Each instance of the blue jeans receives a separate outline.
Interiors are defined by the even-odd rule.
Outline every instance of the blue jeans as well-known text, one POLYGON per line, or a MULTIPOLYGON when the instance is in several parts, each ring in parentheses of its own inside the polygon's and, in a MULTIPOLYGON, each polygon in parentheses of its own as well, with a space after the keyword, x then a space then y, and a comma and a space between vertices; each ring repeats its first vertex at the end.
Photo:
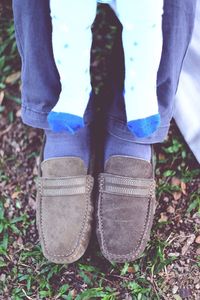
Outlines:
MULTIPOLYGON (((86 124, 90 123, 95 117, 95 111, 99 103, 105 111, 106 116, 107 128, 111 133, 121 138, 141 143, 150 143, 162 142, 168 133, 170 122, 173 116, 174 101, 183 62, 186 53, 191 39, 194 23, 196 4, 196 0, 165 0, 162 29, 163 31, 163 46, 161 60, 158 72, 157 81, 157 91, 159 107, 159 111, 161 116, 161 125, 157 131, 149 137, 145 138, 136 138, 128 129, 126 125, 126 117, 123 93, 124 67, 124 58, 122 41, 121 36, 122 26, 113 12, 114 21, 118 27, 118 31, 112 53, 110 66, 108 70, 108 79, 105 84, 104 91, 97 97, 96 97, 92 91, 84 117, 86 124), (98 97, 103 98, 97 101, 98 97)), ((17 43, 22 62, 22 119, 24 123, 33 127, 48 129, 47 116, 58 100, 61 89, 59 75, 54 62, 51 37, 52 31, 49 4, 49 0, 13 0, 13 9, 17 43)))

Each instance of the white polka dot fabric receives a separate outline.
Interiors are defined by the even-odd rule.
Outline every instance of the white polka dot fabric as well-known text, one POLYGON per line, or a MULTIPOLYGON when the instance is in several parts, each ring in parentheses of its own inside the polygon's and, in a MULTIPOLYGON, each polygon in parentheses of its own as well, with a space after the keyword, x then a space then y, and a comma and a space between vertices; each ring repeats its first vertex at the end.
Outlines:
MULTIPOLYGON (((99 0, 97 2, 109 4, 115 12, 123 26, 123 42, 125 57, 125 67, 126 71, 125 84, 125 96, 126 110, 128 122, 133 121, 142 120, 154 116, 158 116, 158 107, 156 89, 156 85, 157 73, 160 61, 162 48, 162 24, 163 0, 106 0, 99 0)), ((60 76, 62 89, 58 103, 53 109, 54 112, 62 112, 82 117, 88 101, 91 88, 90 83, 90 74, 89 69, 91 41, 91 25, 94 20, 96 14, 96 0, 90 0, 68 1, 66 0, 50 0, 51 12, 53 31, 53 50, 56 63, 60 76)))
POLYGON ((127 117, 128 121, 146 118, 158 114, 158 106, 156 90, 157 71, 159 67, 162 49, 162 24, 163 2, 162 0, 139 0, 117 0, 117 6, 118 16, 123 26, 123 43, 125 55, 125 68, 126 72, 125 83, 125 96, 127 117))
POLYGON ((75 115, 82 116, 86 107, 91 89, 90 80, 90 52, 92 36, 91 31, 91 25, 95 18, 96 12, 96 1, 94 0, 75 1, 61 0, 51 0, 50 3, 51 13, 53 32, 52 39, 54 56, 57 68, 59 72, 62 89, 58 103, 53 109, 54 112, 61 112, 75 115))

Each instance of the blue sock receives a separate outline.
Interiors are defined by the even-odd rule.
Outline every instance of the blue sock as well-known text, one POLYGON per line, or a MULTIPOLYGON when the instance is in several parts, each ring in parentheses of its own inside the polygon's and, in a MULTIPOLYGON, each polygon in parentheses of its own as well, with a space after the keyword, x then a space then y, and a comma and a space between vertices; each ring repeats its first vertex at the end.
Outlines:
POLYGON ((108 132, 107 131, 105 143, 104 162, 111 156, 116 155, 121 155, 130 156, 146 160, 150 162, 151 158, 151 146, 148 144, 141 144, 128 140, 123 139, 116 136, 108 132))
POLYGON ((160 119, 160 114, 157 114, 143 119, 139 119, 134 121, 129 121, 127 125, 128 125, 129 130, 137 137, 141 138, 149 136, 157 130, 160 125, 161 120, 160 119))
POLYGON ((52 131, 57 132, 65 131, 73 134, 74 133, 81 128, 85 127, 84 126, 84 123, 83 118, 76 115, 69 114, 67 113, 57 112, 51 111, 48 115, 48 122, 50 127, 52 131))
POLYGON ((44 160, 51 158, 62 157, 70 156, 79 157, 84 161, 86 168, 88 168, 90 155, 90 133, 89 129, 86 125, 85 127, 81 129, 73 134, 69 132, 54 132, 50 130, 45 130, 46 137, 46 141, 44 151, 44 160))

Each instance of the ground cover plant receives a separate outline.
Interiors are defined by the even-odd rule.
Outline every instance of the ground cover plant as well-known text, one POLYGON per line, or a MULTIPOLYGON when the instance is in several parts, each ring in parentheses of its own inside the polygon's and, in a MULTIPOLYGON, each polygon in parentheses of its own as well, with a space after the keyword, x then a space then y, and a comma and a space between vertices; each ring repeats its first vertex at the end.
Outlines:
MULTIPOLYGON (((95 299, 112 300, 116 299, 123 300, 185 299, 200 300, 200 170, 199 165, 184 141, 174 122, 172 123, 169 135, 164 143, 155 147, 156 158, 157 206, 150 242, 142 256, 136 262, 121 264, 111 264, 102 257, 94 234, 86 254, 76 263, 69 265, 57 265, 49 262, 43 257, 38 240, 38 234, 35 223, 35 213, 36 205, 35 201, 36 191, 35 183, 37 176, 38 157, 42 140, 42 131, 30 128, 22 124, 20 117, 20 62, 16 47, 10 1, 2 1, 0 5, 0 17, 1 21, 0 34, 0 194, 0 299, 6 300, 37 299, 71 299, 80 300, 95 299)), ((111 26, 111 30, 107 37, 108 44, 106 48, 108 53, 112 47, 112 41, 116 28, 111 26)), ((97 74, 94 79, 97 94, 101 86, 101 79, 97 74)), ((97 64, 101 59, 97 48, 96 56, 97 64)), ((100 66, 105 65, 104 60, 100 66)))

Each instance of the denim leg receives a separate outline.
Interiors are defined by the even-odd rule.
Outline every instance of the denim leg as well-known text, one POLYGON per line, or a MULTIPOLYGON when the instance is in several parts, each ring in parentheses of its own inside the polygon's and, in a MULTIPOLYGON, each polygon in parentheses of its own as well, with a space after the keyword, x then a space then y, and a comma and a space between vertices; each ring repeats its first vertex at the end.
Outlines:
MULTIPOLYGON (((124 111, 118 108, 124 105, 118 103, 123 101, 123 92, 121 92, 121 96, 115 95, 111 104, 110 109, 107 128, 113 134, 124 139, 125 139, 139 143, 147 143, 149 144, 163 141, 167 135, 171 119, 173 115, 174 104, 174 100, 177 89, 180 74, 184 59, 191 39, 194 23, 196 4, 196 0, 164 0, 164 10, 162 26, 163 36, 163 46, 160 65, 159 67, 157 79, 157 90, 159 110, 161 117, 161 125, 155 133, 146 138, 137 138, 128 130, 124 116, 124 111)), ((115 52, 113 56, 115 60, 115 65, 119 60, 119 53, 115 52)), ((119 63, 123 64, 122 59, 119 63)))
POLYGON ((47 119, 47 115, 57 101, 60 93, 60 84, 59 75, 54 62, 53 55, 51 38, 52 32, 50 15, 49 2, 48 0, 13 0, 13 8, 16 38, 16 39, 22 63, 22 71, 21 75, 22 85, 22 119, 25 124, 35 127, 42 128, 48 128, 47 119))
MULTIPOLYGON (((47 121, 47 116, 58 101, 61 90, 60 78, 54 59, 52 45, 52 25, 51 21, 49 0, 13 0, 13 9, 15 29, 16 39, 19 52, 21 57, 22 65, 22 72, 21 76, 22 84, 22 119, 24 123, 33 127, 46 129, 50 128, 47 121)), ((88 112, 88 122, 85 118, 86 123, 90 123, 91 119, 93 119, 90 112, 88 112)), ((91 95, 90 103, 93 103, 93 96, 91 95)))

